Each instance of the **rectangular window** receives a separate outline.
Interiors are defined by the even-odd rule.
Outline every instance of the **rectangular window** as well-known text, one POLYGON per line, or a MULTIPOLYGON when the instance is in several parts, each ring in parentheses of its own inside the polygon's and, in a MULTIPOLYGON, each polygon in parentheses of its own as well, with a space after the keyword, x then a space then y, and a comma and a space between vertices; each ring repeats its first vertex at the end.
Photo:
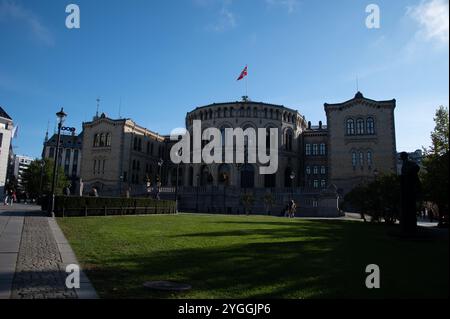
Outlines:
POLYGON ((318 144, 313 144, 313 154, 314 156, 318 155, 318 144))
POLYGON ((320 155, 326 155, 326 147, 325 143, 321 143, 320 146, 320 155))
POLYGON ((307 166, 306 169, 306 174, 309 175, 311 174, 311 170, 310 166, 307 166))
POLYGON ((311 144, 306 144, 305 148, 305 152, 307 156, 310 156, 311 154, 311 144))
POLYGON ((370 168, 372 165, 372 153, 373 152, 369 151, 367 153, 367 163, 370 168))
POLYGON ((319 180, 314 180, 313 185, 314 188, 318 188, 319 186, 319 180))
POLYGON ((317 200, 313 200, 313 202, 312 203, 314 208, 317 208, 318 206, 318 201, 317 200))
POLYGON ((324 175, 326 174, 326 170, 325 166, 321 166, 321 174, 324 175))
POLYGON ((103 160, 102 174, 106 173, 105 172, 106 160, 103 160))
POLYGON ((93 172, 94 176, 96 172, 96 166, 97 162, 98 161, 94 160, 93 167, 93 172))
POLYGON ((321 188, 325 188, 326 186, 326 180, 321 180, 321 188))
POLYGON ((313 171, 316 176, 318 173, 318 167, 316 166, 314 166, 313 171))

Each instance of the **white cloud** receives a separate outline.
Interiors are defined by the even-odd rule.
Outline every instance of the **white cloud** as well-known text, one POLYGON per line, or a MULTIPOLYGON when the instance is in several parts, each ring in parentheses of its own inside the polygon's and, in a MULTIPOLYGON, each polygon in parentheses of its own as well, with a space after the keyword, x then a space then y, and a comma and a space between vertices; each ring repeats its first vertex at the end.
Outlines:
POLYGON ((18 21, 26 24, 36 39, 45 44, 50 46, 54 45, 54 41, 53 37, 51 33, 48 29, 33 12, 30 11, 18 4, 14 1, 4 0, 0 2, 0 22, 18 21))
POLYGON ((197 6, 204 7, 211 6, 211 5, 221 7, 217 14, 217 19, 215 23, 208 25, 207 29, 211 31, 220 32, 226 31, 235 28, 237 25, 237 21, 235 13, 231 10, 232 0, 194 0, 194 2, 197 6))
POLYGON ((441 43, 448 44, 449 40, 449 0, 422 0, 420 4, 416 6, 410 7, 407 10, 407 15, 419 23, 420 28, 418 32, 418 36, 423 37, 428 40, 435 40, 441 43))
POLYGON ((281 6, 285 8, 288 12, 289 13, 293 13, 297 7, 299 3, 298 0, 266 0, 266 3, 270 6, 281 6))

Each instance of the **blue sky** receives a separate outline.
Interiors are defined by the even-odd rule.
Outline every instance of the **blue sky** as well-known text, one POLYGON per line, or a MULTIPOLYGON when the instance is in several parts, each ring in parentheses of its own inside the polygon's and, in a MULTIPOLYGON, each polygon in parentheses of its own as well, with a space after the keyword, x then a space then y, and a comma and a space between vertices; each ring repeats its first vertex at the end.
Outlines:
POLYGON ((101 97, 100 110, 115 118, 119 116, 119 104, 122 116, 132 118, 141 125, 166 135, 174 128, 183 127, 185 114, 195 107, 211 103, 238 100, 245 93, 245 84, 235 80, 243 67, 249 64, 248 93, 252 100, 281 104, 297 109, 313 122, 326 121, 322 104, 342 102, 354 96, 358 76, 360 89, 366 97, 383 100, 397 98, 396 125, 398 150, 414 150, 430 144, 429 135, 434 126, 433 113, 439 105, 449 106, 448 0, 366 0, 184 0, 161 1, 135 0, 75 0, 71 1, 51 0, 0 0, 0 104, 19 126, 18 137, 13 141, 16 153, 39 157, 48 121, 51 133, 55 125, 55 114, 62 105, 68 114, 66 124, 81 129, 81 123, 91 119, 96 109, 96 98, 101 97), (65 7, 71 3, 77 4, 81 11, 81 29, 67 29, 65 7), (380 8, 380 29, 367 29, 365 6, 375 2, 380 8))

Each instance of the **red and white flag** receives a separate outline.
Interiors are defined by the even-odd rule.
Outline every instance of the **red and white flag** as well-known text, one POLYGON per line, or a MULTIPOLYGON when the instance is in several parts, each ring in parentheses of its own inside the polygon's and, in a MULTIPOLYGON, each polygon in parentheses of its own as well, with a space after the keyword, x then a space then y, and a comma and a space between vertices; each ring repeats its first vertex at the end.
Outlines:
POLYGON ((248 69, 246 65, 245 67, 238 78, 237 77, 237 81, 241 80, 247 76, 248 74, 248 69))

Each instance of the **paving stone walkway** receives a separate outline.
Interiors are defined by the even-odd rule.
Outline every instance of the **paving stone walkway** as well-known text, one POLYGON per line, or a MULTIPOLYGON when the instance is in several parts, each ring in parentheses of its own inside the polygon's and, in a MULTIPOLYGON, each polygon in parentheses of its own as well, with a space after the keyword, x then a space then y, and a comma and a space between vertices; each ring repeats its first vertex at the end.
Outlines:
POLYGON ((65 282, 68 275, 65 271, 67 264, 78 264, 76 258, 67 241, 53 218, 46 217, 38 208, 25 205, 18 205, 11 207, 0 207, 0 299, 64 299, 87 298, 97 298, 95 291, 86 276, 81 271, 80 278, 80 289, 67 289, 65 282))
POLYGON ((65 271, 59 250, 50 228, 46 217, 29 216, 31 217, 25 217, 16 268, 16 274, 13 283, 11 299, 50 299, 77 298, 75 290, 66 288, 65 279, 67 275, 65 271))

